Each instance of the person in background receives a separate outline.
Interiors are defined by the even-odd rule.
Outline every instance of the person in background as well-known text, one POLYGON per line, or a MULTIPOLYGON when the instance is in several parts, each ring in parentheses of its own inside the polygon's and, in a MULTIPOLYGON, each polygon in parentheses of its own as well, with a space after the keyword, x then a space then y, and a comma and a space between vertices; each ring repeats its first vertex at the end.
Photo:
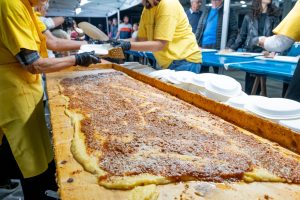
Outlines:
POLYGON ((106 29, 105 27, 106 33, 110 38, 110 36, 111 30, 109 29, 111 29, 112 21, 111 19, 108 19, 107 23, 108 31, 107 29, 106 31, 107 27, 106 29))
POLYGON ((201 53, 191 27, 188 21, 188 19, 182 6, 178 0, 142 0, 144 7, 141 17, 137 40, 128 41, 116 41, 114 46, 122 47, 124 51, 128 50, 143 51, 152 51, 158 63, 162 68, 180 71, 191 71, 196 73, 200 73, 202 58, 201 53))
MULTIPOLYGON (((253 43, 253 39, 259 36, 273 36, 272 30, 278 25, 279 21, 279 14, 280 16, 279 10, 276 6, 272 4, 272 0, 253 0, 252 2, 251 13, 245 16, 241 27, 240 32, 234 44, 230 46, 230 49, 235 50, 239 48, 244 48, 248 52, 262 52, 263 48, 260 47, 253 43)), ((255 79, 255 75, 250 73, 246 73, 245 82, 245 91, 247 94, 251 94, 252 89, 255 79)), ((256 92, 260 92, 259 90, 256 92)))
MULTIPOLYGON (((282 52, 288 49, 292 46, 295 41, 300 41, 300 28, 299 24, 300 20, 300 1, 298 1, 293 8, 289 13, 280 23, 273 31, 276 35, 269 37, 262 36, 255 38, 255 42, 258 46, 262 47, 268 51, 273 52, 282 52)), ((286 98, 294 100, 300 102, 300 60, 299 60, 292 79, 290 83, 286 94, 286 98)))
POLYGON ((63 24, 65 19, 64 17, 46 17, 47 12, 49 7, 49 3, 48 0, 43 3, 40 3, 37 7, 36 5, 35 10, 37 15, 40 19, 46 26, 48 30, 54 29, 54 28, 63 24))
POLYGON ((124 22, 120 24, 118 28, 118 32, 116 38, 117 39, 127 39, 131 38, 132 30, 132 26, 129 22, 129 18, 128 16, 124 16, 123 21, 124 19, 124 22))
POLYGON ((137 39, 138 35, 139 24, 138 23, 134 23, 133 26, 133 30, 132 37, 133 39, 137 39))
POLYGON ((190 25, 192 26, 192 30, 195 35, 197 29, 198 23, 202 13, 200 10, 201 4, 201 0, 190 0, 191 5, 190 9, 186 10, 186 13, 189 20, 190 25))
POLYGON ((57 190, 55 179, 55 165, 53 159, 53 154, 48 131, 45 121, 43 106, 43 91, 40 73, 48 73, 61 70, 74 65, 82 65, 86 66, 99 61, 92 53, 84 53, 62 58, 47 58, 47 48, 54 50, 79 49, 82 44, 86 44, 86 42, 71 41, 67 43, 63 40, 51 37, 50 32, 34 13, 33 7, 41 3, 45 2, 45 0, 20 0, 16 1, 6 0, 0 0, 0 25, 5 28, 0 28, 0 128, 0 180, 15 179, 20 179, 23 190, 25 200, 45 200, 45 190, 57 190))
MULTIPOLYGON (((198 44, 201 48, 216 49, 220 49, 221 43, 222 30, 223 16, 223 0, 211 0, 212 7, 205 7, 200 18, 197 29, 196 33, 196 37, 198 44)), ((238 26, 236 18, 234 12, 230 12, 228 30, 227 47, 229 47, 234 43, 238 33, 238 26)), ((209 66, 202 66, 201 72, 209 72, 209 66)), ((214 66, 214 73, 218 73, 219 68, 214 66)))
POLYGON ((103 25, 102 24, 98 24, 97 27, 99 30, 103 31, 103 25))
POLYGON ((116 39, 117 37, 118 29, 118 25, 117 18, 113 18, 110 30, 111 31, 110 34, 109 33, 111 39, 116 39))
POLYGON ((81 41, 85 39, 84 31, 78 27, 76 22, 77 21, 73 20, 73 26, 71 27, 71 31, 70 35, 72 40, 74 40, 81 41))
MULTIPOLYGON (((50 30, 55 28, 58 26, 62 25, 64 22, 64 17, 52 17, 54 18, 46 17, 46 16, 49 6, 49 2, 48 0, 42 3, 41 3, 35 7, 35 13, 44 24, 48 30, 50 30)), ((54 52, 50 50, 47 50, 48 56, 49 57, 55 57, 54 52)))

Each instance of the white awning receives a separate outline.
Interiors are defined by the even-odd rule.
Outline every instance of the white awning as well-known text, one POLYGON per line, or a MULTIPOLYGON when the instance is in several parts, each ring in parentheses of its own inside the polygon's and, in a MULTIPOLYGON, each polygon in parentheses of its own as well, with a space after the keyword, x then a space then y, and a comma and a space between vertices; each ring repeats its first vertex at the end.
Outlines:
POLYGON ((50 0, 50 4, 49 9, 47 15, 52 16, 60 16, 83 17, 102 17, 111 16, 117 13, 118 10, 124 10, 135 6, 142 2, 140 1, 142 0, 50 0), (76 11, 77 8, 77 13, 76 11))

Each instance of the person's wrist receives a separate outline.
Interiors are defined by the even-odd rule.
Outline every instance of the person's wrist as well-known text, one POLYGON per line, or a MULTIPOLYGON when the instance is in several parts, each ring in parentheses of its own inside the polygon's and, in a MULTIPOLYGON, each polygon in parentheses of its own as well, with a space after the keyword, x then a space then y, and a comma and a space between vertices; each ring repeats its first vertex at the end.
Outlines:
POLYGON ((77 54, 76 54, 72 56, 71 57, 71 61, 72 59, 73 66, 77 66, 78 65, 77 62, 77 54))

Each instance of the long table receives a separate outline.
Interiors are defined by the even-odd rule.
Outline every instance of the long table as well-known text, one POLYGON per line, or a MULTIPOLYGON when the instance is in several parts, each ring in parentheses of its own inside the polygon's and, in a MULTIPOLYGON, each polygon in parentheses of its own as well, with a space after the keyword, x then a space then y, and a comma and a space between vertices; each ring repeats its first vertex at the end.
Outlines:
MULTIPOLYGON (((297 65, 296 63, 290 63, 284 62, 263 60, 259 60, 253 57, 243 57, 229 56, 219 55, 214 52, 202 52, 202 66, 210 66, 223 68, 228 69, 234 69, 251 73, 256 74, 257 76, 252 92, 252 93, 256 93, 256 90, 260 82, 261 83, 262 91, 262 95, 267 95, 266 91, 266 87, 265 83, 266 77, 269 77, 286 82, 289 82, 293 76, 295 69, 297 65)), ((150 55, 155 56, 150 52, 139 52, 139 55, 144 55, 146 59, 150 55)), ((137 55, 136 51, 130 51, 129 53, 137 55)))
MULTIPOLYGON (((254 73, 263 76, 270 77, 285 81, 289 81, 292 77, 294 73, 297 63, 288 63, 275 61, 259 60, 252 57, 239 57, 219 55, 213 52, 202 52, 202 65, 205 66, 222 67, 240 70, 245 72, 254 73)), ((150 52, 143 52, 129 51, 130 54, 148 57, 153 54, 150 52)))

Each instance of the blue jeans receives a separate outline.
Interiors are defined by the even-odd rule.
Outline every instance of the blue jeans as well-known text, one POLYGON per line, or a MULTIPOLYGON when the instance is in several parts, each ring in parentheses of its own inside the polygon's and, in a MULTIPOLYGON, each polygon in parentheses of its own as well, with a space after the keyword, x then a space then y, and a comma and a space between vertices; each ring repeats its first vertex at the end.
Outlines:
POLYGON ((201 64, 199 63, 195 63, 184 60, 176 60, 172 62, 168 68, 168 69, 178 71, 190 71, 196 73, 200 73, 201 68, 201 64))

